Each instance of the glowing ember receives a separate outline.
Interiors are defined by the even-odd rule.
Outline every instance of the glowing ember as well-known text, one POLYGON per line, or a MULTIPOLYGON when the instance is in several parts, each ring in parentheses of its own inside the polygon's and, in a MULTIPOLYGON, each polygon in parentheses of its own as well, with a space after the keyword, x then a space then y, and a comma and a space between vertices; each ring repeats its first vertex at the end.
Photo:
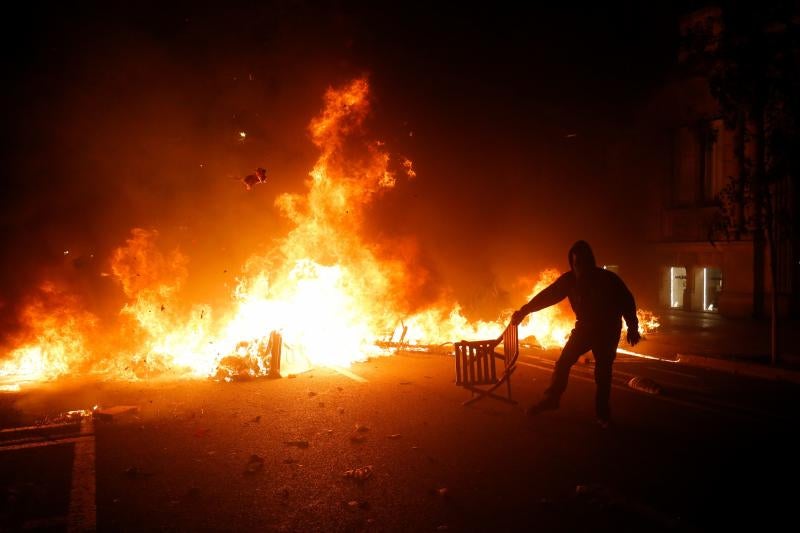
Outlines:
MULTIPOLYGON (((100 373, 120 378, 139 379, 160 376, 211 376, 223 379, 266 375, 270 361, 270 332, 279 331, 283 337, 282 373, 297 373, 316 366, 345 366, 368 357, 392 353, 375 341, 401 338, 410 345, 437 345, 463 339, 497 338, 510 318, 510 308, 492 322, 468 322, 457 303, 447 300, 412 313, 405 298, 418 279, 408 261, 365 239, 363 229, 366 210, 374 200, 396 186, 398 180, 417 177, 409 158, 394 159, 380 142, 365 140, 363 125, 369 113, 369 87, 366 79, 357 79, 342 88, 326 91, 324 110, 310 122, 309 133, 320 154, 307 179, 305 194, 282 194, 276 200, 276 207, 294 226, 267 254, 251 256, 243 265, 227 305, 190 304, 185 291, 191 261, 181 250, 164 250, 157 230, 134 228, 126 242, 114 251, 104 276, 114 279, 125 298, 116 323, 102 337, 97 334, 98 319, 82 308, 77 297, 52 283, 43 283, 22 314, 23 329, 0 369, 0 386, 13 390, 23 381, 41 381, 68 374, 100 373)), ((531 315, 520 326, 520 338, 533 337, 538 345, 547 349, 563 345, 575 321, 566 302, 531 315)), ((526 295, 519 295, 518 301, 527 300, 558 277, 558 270, 544 270, 526 295)), ((643 334, 659 325, 651 312, 638 312, 643 334)))

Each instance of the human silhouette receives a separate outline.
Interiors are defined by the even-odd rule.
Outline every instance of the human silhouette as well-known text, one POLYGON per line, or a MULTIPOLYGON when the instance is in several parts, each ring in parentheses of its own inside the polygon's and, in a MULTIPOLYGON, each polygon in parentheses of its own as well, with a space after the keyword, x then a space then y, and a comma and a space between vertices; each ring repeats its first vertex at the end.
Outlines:
POLYGON ((532 415, 558 408, 561 396, 566 389, 570 370, 582 354, 592 349, 595 358, 596 414, 600 427, 607 428, 611 422, 610 399, 612 367, 620 337, 623 316, 627 326, 627 341, 632 347, 640 341, 635 302, 633 296, 622 280, 613 272, 597 267, 592 249, 587 242, 579 240, 570 248, 568 257, 571 270, 563 274, 554 282, 540 292, 513 314, 512 324, 519 324, 528 314, 548 307, 568 298, 576 317, 575 326, 555 365, 550 384, 541 401, 528 408, 527 414, 532 415))

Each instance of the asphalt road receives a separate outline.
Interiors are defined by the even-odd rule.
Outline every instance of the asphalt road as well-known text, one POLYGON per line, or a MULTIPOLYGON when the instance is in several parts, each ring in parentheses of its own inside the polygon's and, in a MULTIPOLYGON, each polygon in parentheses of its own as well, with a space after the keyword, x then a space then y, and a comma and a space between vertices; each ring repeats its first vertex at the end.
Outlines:
POLYGON ((524 351, 512 384, 519 407, 486 399, 466 408, 460 404, 470 393, 454 386, 452 357, 408 352, 353 365, 347 373, 322 368, 293 378, 234 383, 204 381, 129 383, 65 383, 0 397, 0 420, 4 426, 24 426, 45 415, 94 406, 137 405, 140 412, 88 425, 92 432, 70 442, 41 437, 53 445, 11 448, 0 441, 0 487, 5 492, 0 524, 7 529, 21 528, 59 531, 83 524, 104 531, 178 530, 381 531, 535 530, 540 531, 612 530, 617 531, 711 530, 752 525, 767 530, 793 518, 798 462, 794 435, 800 387, 620 355, 615 368, 612 404, 616 425, 605 431, 594 424, 592 365, 577 363, 560 410, 529 419, 521 411, 547 387, 554 352, 524 351), (657 396, 633 390, 626 383, 634 376, 649 377, 663 388, 657 396), (96 511, 81 498, 75 487, 93 483, 96 511), (371 475, 362 481, 344 476, 347 470, 371 465, 371 475), (92 454, 94 468, 85 467, 92 454))

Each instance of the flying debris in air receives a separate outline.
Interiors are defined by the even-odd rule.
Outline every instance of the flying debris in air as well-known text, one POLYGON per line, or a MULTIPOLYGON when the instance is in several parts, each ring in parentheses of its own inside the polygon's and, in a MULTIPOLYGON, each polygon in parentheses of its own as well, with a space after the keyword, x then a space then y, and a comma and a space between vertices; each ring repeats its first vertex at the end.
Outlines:
POLYGON ((253 186, 254 186, 260 183, 265 183, 267 179, 266 176, 266 170, 263 168, 257 168, 255 174, 250 174, 240 179, 244 183, 247 190, 251 190, 253 186))

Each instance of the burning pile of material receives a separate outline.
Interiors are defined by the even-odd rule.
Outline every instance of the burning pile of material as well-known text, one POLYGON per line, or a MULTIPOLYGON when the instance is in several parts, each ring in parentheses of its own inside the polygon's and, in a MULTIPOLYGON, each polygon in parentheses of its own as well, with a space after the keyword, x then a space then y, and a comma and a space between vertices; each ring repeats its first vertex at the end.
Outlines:
MULTIPOLYGON (((342 87, 326 91, 324 110, 310 122, 309 133, 320 155, 309 173, 304 194, 281 194, 274 203, 293 228, 267 253, 250 257, 242 267, 226 306, 187 302, 184 288, 191 261, 180 249, 164 250, 157 229, 133 228, 127 241, 116 249, 109 260, 111 274, 125 298, 117 323, 101 328, 98 319, 83 307, 78 296, 48 281, 33 296, 22 317, 25 327, 0 368, 0 375, 33 380, 51 379, 66 374, 99 374, 128 379, 174 376, 214 377, 225 380, 266 375, 270 370, 270 332, 277 331, 283 336, 282 374, 295 373, 317 366, 343 366, 373 356, 392 352, 375 344, 402 321, 405 341, 414 344, 437 344, 464 338, 494 338, 503 329, 511 310, 491 322, 468 322, 455 301, 441 301, 421 311, 410 308, 406 296, 420 276, 407 254, 393 253, 392 242, 375 245, 364 237, 366 209, 378 198, 392 190, 400 180, 416 178, 411 160, 390 155, 383 143, 367 138, 363 124, 370 111, 367 80, 359 78, 342 87)), ((563 344, 572 326, 572 315, 565 303, 535 314, 521 325, 520 337, 533 336, 543 348, 563 344)), ((547 269, 532 287, 528 298, 555 279, 559 272, 547 269)), ((266 181, 266 170, 261 169, 244 180, 247 187, 266 181)))

